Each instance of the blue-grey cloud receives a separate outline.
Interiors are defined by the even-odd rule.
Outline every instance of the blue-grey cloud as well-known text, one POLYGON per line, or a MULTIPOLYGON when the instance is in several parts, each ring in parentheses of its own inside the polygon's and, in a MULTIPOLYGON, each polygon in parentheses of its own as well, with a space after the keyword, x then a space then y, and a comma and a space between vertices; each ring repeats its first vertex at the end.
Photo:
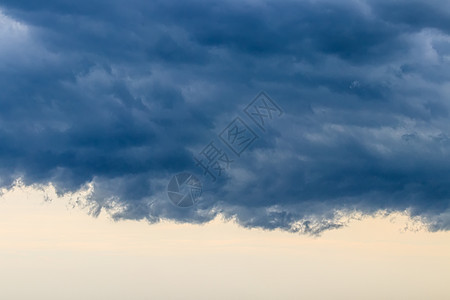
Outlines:
POLYGON ((316 232, 341 226, 336 220, 337 212, 406 211, 425 220, 433 230, 449 230, 450 169, 449 152, 450 6, 444 1, 267 1, 95 1, 2 1, 0 5, 0 172, 2 186, 7 186, 20 177, 27 184, 52 184, 62 193, 76 190, 90 183, 95 188, 89 200, 94 206, 94 214, 106 209, 118 219, 146 219, 153 223, 163 219, 201 223, 221 214, 245 226, 316 232), (246 117, 241 111, 260 90, 266 90, 284 110, 284 115, 270 123, 266 133, 254 128, 260 138, 236 160, 218 182, 212 184, 192 158, 236 116, 246 117), (191 171, 203 179, 205 186, 204 198, 192 209, 178 209, 167 200, 165 189, 170 176, 181 171, 191 171))

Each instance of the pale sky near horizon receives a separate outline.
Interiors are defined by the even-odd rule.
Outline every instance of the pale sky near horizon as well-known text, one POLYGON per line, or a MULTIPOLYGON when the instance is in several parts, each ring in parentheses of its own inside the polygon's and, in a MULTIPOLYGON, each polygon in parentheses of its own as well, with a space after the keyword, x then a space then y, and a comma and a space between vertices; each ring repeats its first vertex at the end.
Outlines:
POLYGON ((219 219, 204 225, 177 224, 166 222, 154 225, 136 221, 113 221, 104 214, 95 219, 79 208, 70 208, 67 199, 61 198, 48 202, 44 201, 45 192, 28 188, 18 188, 4 194, 0 199, 0 298, 9 300, 36 299, 266 299, 448 299, 450 288, 448 284, 450 265, 450 232, 427 232, 403 215, 368 217, 350 222, 348 227, 323 233, 319 238, 277 231, 265 231, 257 229, 244 229, 231 222, 225 222, 219 219))

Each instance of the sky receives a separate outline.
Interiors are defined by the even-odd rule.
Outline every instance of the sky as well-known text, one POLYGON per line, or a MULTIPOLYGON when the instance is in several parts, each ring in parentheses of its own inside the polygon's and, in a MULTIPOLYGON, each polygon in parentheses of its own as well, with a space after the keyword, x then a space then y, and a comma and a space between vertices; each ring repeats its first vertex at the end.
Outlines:
POLYGON ((164 219, 190 223, 205 223, 219 215, 236 220, 243 226, 313 233, 343 226, 340 215, 354 213, 373 214, 380 210, 403 212, 422 218, 432 231, 449 229, 449 98, 449 5, 447 1, 174 1, 24 1, 1 1, 0 62, 0 173, 2 187, 12 186, 19 178, 27 185, 53 185, 62 194, 93 187, 90 197, 93 216, 105 211, 117 219, 146 220, 156 223, 164 219), (193 173, 203 184, 202 199, 191 209, 179 209, 167 200, 166 187, 171 177, 181 172, 193 173), (219 138, 223 130, 236 128, 232 122, 238 116, 254 134, 250 145, 244 136, 238 140, 246 150, 235 155, 219 138), (232 164, 221 162, 223 171, 214 179, 196 160, 212 140, 232 164), (262 129, 245 114, 245 109, 262 90, 281 111, 272 111, 272 118, 255 116, 265 122, 262 129))
MULTIPOLYGON (((165 1, 119 0, 78 1, 54 0, 42 1, 0 0, 0 188, 3 194, 1 202, 19 188, 15 198, 24 205, 6 204, 14 211, 9 228, 32 210, 46 213, 32 204, 38 198, 23 199, 25 189, 44 193, 45 202, 49 221, 58 223, 67 214, 66 209, 54 209, 52 205, 67 205, 86 216, 77 215, 75 223, 91 222, 109 232, 125 230, 132 224, 141 232, 172 234, 173 227, 205 239, 199 228, 243 236, 255 234, 266 244, 266 236, 285 241, 286 249, 316 238, 323 239, 315 245, 319 254, 332 234, 342 234, 342 245, 365 238, 353 227, 362 222, 372 229, 381 224, 377 235, 395 235, 397 231, 389 221, 390 216, 398 216, 408 232, 421 231, 414 239, 414 245, 430 246, 425 239, 442 240, 447 250, 450 225, 450 119, 450 2, 443 0, 285 0, 165 1), (175 197, 189 195, 188 202, 175 197)), ((420 295, 420 286, 416 284, 410 295, 420 295)), ((428 259, 434 259, 435 248, 427 250, 428 259)), ((282 259, 284 250, 270 248, 282 259)), ((448 267, 448 256, 437 254, 448 267)), ((354 272, 348 280, 361 280, 354 272)), ((408 277, 408 267, 398 273, 408 277)), ((397 248, 408 249, 408 240, 397 248)), ((235 255, 236 260, 246 261, 245 256, 235 255)), ((392 257, 378 257, 386 264, 392 257)), ((440 286, 435 297, 444 295, 440 286)), ((242 251, 234 243, 231 251, 242 251)), ((389 247, 397 244, 392 236, 389 247)), ((20 237, 29 229, 16 232, 20 237)), ((34 262, 41 260, 35 252, 34 262)))

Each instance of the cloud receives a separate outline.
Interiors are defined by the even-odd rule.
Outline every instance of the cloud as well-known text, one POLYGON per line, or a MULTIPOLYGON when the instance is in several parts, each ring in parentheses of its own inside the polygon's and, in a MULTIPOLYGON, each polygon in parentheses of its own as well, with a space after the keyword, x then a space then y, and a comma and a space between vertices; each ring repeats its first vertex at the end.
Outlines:
POLYGON ((450 169, 449 154, 449 83, 450 42, 447 4, 421 1, 282 1, 214 1, 207 4, 201 1, 110 1, 88 2, 48 1, 44 2, 3 1, 0 18, 0 173, 2 186, 7 186, 20 177, 27 184, 53 184, 60 193, 71 192, 91 183, 94 190, 89 199, 95 214, 103 210, 110 211, 116 219, 146 219, 151 222, 167 219, 184 222, 203 223, 220 214, 245 226, 316 233, 343 225, 339 217, 342 212, 372 214, 378 211, 405 211, 424 220, 434 230, 449 230, 450 169), (203 176, 192 158, 213 139, 217 141, 217 135, 236 115, 245 118, 242 110, 260 90, 266 90, 284 110, 283 116, 271 122, 266 133, 254 128, 259 137, 215 184, 203 176), (171 175, 183 171, 195 172, 204 182, 203 199, 192 209, 177 209, 168 200, 164 190, 171 175))

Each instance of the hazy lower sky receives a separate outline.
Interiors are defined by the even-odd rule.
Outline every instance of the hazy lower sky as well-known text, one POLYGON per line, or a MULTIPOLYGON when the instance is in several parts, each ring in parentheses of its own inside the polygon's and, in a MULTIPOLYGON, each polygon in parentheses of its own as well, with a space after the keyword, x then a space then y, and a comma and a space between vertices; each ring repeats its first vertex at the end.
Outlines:
POLYGON ((28 189, 10 191, 0 198, 0 287, 2 299, 14 300, 31 299, 41 300, 63 299, 267 299, 449 299, 448 272, 450 268, 450 232, 428 233, 418 224, 404 216, 369 217, 353 221, 344 229, 329 231, 318 237, 313 237, 283 232, 244 229, 232 222, 224 222, 218 219, 205 225, 191 225, 166 222, 149 226, 145 221, 128 221, 114 222, 103 213, 97 219, 87 215, 83 210, 70 208, 68 198, 44 202, 45 192, 28 189))

